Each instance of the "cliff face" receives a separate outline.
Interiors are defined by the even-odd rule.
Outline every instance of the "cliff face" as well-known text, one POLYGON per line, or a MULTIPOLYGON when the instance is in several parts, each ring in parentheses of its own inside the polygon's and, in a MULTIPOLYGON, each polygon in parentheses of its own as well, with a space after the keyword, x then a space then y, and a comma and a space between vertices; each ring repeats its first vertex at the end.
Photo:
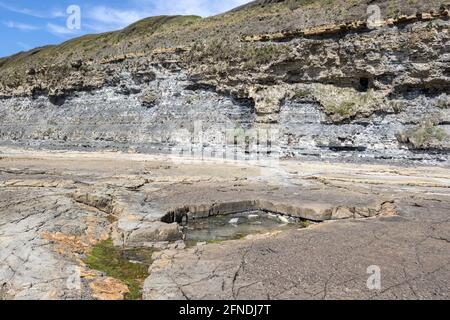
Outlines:
POLYGON ((43 48, 0 60, 0 138, 2 144, 65 149, 82 148, 167 152, 198 147, 212 154, 227 146, 232 150, 242 150, 246 155, 253 149, 267 151, 260 146, 268 141, 273 152, 286 157, 442 163, 449 164, 450 136, 450 43, 448 11, 445 1, 417 2, 415 7, 398 0, 395 7, 385 1, 370 1, 381 5, 383 22, 373 30, 366 25, 367 1, 352 2, 340 1, 275 1, 276 3, 256 2, 232 12, 206 19, 195 17, 156 17, 139 22, 120 32, 76 39, 60 46, 43 48), (341 8, 341 14, 332 14, 336 8, 341 8))

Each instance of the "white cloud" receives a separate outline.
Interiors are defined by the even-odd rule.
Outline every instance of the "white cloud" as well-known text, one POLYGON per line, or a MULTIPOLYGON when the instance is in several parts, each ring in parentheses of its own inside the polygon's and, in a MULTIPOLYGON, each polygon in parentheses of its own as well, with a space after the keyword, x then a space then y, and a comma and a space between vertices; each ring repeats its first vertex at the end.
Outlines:
POLYGON ((4 2, 0 2, 0 8, 13 12, 37 18, 48 19, 61 17, 61 11, 56 9, 52 10, 49 14, 26 8, 21 8, 6 4, 4 2))
POLYGON ((54 9, 51 11, 51 15, 53 18, 57 18, 66 17, 66 13, 63 11, 59 9, 54 9))
POLYGON ((123 28, 137 21, 151 16, 160 15, 197 15, 205 17, 215 14, 221 13, 243 4, 250 2, 249 0, 230 0, 226 1, 220 0, 187 0, 179 1, 157 0, 132 0, 128 9, 120 9, 104 6, 96 6, 83 9, 83 19, 90 20, 83 26, 95 31, 104 31, 123 28))
POLYGON ((2 23, 9 28, 17 29, 23 31, 30 31, 37 30, 40 28, 38 27, 33 25, 11 21, 7 21, 2 23))
POLYGON ((146 13, 141 11, 131 10, 120 10, 108 7, 102 6, 97 6, 87 10, 82 11, 83 19, 93 20, 94 24, 95 22, 100 29, 108 28, 122 28, 137 21, 147 17, 146 13))
POLYGON ((165 14, 172 15, 176 14, 183 15, 199 15, 205 17, 216 14, 218 14, 244 4, 250 2, 250 0, 229 0, 225 1, 221 0, 188 0, 178 1, 156 0, 132 0, 137 5, 146 8, 152 8, 152 12, 158 12, 158 14, 165 14))
POLYGON ((62 36, 73 35, 77 34, 77 31, 75 30, 71 30, 64 26, 58 25, 52 23, 48 23, 47 26, 47 30, 51 33, 58 36, 62 36))
POLYGON ((21 42, 17 42, 17 45, 23 49, 23 50, 27 51, 33 48, 31 47, 33 46, 28 45, 27 43, 21 42))

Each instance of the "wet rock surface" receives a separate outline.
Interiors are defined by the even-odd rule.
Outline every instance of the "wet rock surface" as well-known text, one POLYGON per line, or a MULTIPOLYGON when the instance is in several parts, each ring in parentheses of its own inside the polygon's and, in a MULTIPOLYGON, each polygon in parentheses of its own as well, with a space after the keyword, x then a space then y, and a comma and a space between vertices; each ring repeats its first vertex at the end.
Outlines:
POLYGON ((127 284, 101 271, 90 268, 85 262, 99 243, 110 241, 118 247, 154 251, 148 277, 141 288, 144 299, 261 298, 299 299, 382 298, 448 298, 450 257, 448 248, 449 178, 447 168, 404 168, 392 166, 356 166, 308 162, 282 161, 277 168, 243 162, 225 163, 212 159, 199 162, 178 158, 110 153, 57 153, 26 151, 2 148, 0 202, 0 278, 2 299, 119 299, 127 296, 127 284), (254 234, 238 240, 187 248, 177 235, 182 234, 178 224, 163 222, 164 218, 182 208, 189 214, 207 216, 225 210, 236 210, 258 203, 288 217, 297 211, 300 215, 326 213, 321 224, 263 234, 254 234), (366 288, 367 268, 372 265, 381 266, 383 283, 381 291, 371 291, 366 288))
POLYGON ((231 240, 241 239, 249 235, 256 234, 261 234, 273 232, 287 230, 291 228, 301 228, 305 226, 301 220, 286 216, 277 215, 260 211, 251 211, 243 213, 223 215, 213 216, 207 218, 195 219, 190 219, 182 224, 184 236, 186 243, 190 245, 197 245, 203 243, 216 243, 231 240))

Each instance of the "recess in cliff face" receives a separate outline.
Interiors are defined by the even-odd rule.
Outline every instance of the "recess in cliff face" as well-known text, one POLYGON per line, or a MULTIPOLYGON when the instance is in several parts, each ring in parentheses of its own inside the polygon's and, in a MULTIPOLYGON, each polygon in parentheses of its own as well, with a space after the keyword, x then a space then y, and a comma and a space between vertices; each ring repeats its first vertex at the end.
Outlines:
POLYGON ((450 22, 448 1, 257 0, 215 16, 154 16, 136 22, 121 30, 84 36, 0 59, 0 299, 95 299, 99 300, 158 299, 420 299, 449 298, 450 260, 448 245, 450 201, 450 22), (367 281, 369 270, 381 270, 382 283, 367 281))

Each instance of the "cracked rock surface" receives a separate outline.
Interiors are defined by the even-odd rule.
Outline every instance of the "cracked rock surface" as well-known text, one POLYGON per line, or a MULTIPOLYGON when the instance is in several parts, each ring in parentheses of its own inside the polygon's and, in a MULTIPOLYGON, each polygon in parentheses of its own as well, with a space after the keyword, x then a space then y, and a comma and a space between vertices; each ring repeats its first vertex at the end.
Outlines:
POLYGON ((89 268, 83 261, 98 241, 112 239, 116 246, 156 249, 148 277, 142 285, 143 299, 383 299, 388 298, 411 299, 449 299, 450 273, 450 176, 446 167, 404 167, 381 165, 359 165, 288 161, 281 161, 278 166, 269 167, 262 164, 239 161, 226 163, 211 159, 196 161, 173 157, 117 153, 41 152, 1 148, 0 175, 0 299, 122 299, 127 290, 126 285, 104 273, 89 268), (305 229, 293 229, 282 232, 251 235, 243 239, 187 248, 180 240, 182 235, 177 224, 162 222, 172 213, 183 209, 190 215, 207 215, 219 210, 238 210, 248 206, 260 206, 281 214, 294 215, 320 222, 305 229), (380 266, 382 290, 368 290, 369 266, 380 266))

